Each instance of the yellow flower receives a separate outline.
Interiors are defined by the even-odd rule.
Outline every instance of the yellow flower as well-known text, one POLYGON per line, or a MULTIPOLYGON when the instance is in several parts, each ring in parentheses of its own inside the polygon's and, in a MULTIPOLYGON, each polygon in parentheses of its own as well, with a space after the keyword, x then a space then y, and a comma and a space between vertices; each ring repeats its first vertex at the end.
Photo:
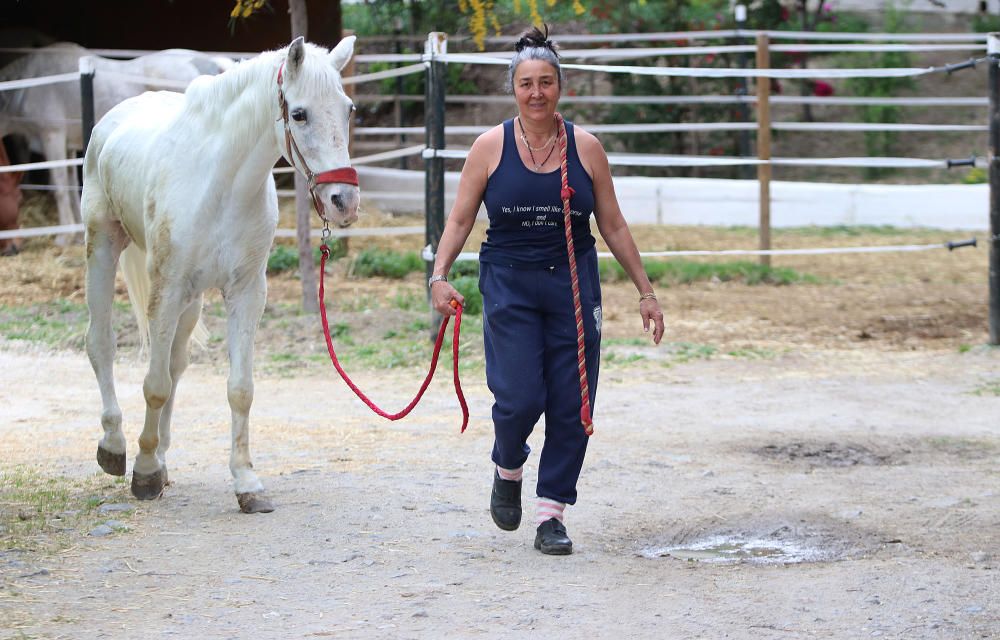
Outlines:
POLYGON ((473 39, 480 51, 485 50, 486 22, 486 7, 483 0, 468 0, 474 12, 470 17, 470 29, 473 39))
POLYGON ((544 23, 538 10, 538 4, 537 0, 527 0, 531 17, 532 23, 539 27, 544 23))
POLYGON ((586 12, 585 8, 579 0, 573 0, 573 10, 577 16, 582 15, 586 12))

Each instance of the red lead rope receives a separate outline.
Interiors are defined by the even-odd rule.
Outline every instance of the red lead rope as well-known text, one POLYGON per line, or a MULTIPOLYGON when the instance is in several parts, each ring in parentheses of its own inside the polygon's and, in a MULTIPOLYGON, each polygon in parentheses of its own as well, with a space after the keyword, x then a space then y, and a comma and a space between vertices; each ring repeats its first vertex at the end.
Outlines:
MULTIPOLYGON (((330 253, 329 247, 325 243, 321 247, 321 262, 319 292, 319 305, 324 333, 328 350, 332 363, 345 382, 364 403, 377 414, 392 421, 405 417, 419 402, 432 379, 435 372, 449 318, 446 316, 441 324, 436 340, 429 370, 419 390, 413 400, 402 410, 393 414, 389 414, 374 404, 354 383, 342 368, 335 353, 329 329, 324 299, 325 266, 330 253)), ((457 313, 454 328, 453 340, 454 386, 463 414, 461 432, 465 432, 469 417, 468 407, 461 388, 458 365, 460 329, 463 307, 453 300, 457 313)))
POLYGON ((585 345, 579 282, 571 223, 570 199, 575 191, 568 185, 567 136, 564 120, 560 113, 556 113, 555 117, 558 125, 558 142, 561 154, 561 195, 563 206, 565 233, 568 253, 574 309, 577 333, 578 364, 581 398, 581 422, 585 432, 589 436, 593 434, 594 428, 591 415, 588 380, 586 368, 585 345))

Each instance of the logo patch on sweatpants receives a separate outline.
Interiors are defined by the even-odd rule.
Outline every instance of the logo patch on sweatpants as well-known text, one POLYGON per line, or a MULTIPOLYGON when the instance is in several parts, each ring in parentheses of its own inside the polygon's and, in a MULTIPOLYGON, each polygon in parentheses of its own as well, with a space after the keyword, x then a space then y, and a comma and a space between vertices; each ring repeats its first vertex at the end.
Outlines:
POLYGON ((602 310, 601 306, 596 306, 593 310, 593 317, 594 315, 596 329, 598 333, 601 333, 602 325, 602 310))

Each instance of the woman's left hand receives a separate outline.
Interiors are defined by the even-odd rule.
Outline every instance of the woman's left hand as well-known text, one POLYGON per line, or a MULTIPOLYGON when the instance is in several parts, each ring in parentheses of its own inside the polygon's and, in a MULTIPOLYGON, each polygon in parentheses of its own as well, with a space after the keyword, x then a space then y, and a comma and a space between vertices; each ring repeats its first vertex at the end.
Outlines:
POLYGON ((658 302, 655 298, 648 298, 640 301, 640 313, 645 331, 649 332, 651 322, 653 326, 653 335, 652 337, 654 344, 659 344, 664 333, 664 316, 658 302))

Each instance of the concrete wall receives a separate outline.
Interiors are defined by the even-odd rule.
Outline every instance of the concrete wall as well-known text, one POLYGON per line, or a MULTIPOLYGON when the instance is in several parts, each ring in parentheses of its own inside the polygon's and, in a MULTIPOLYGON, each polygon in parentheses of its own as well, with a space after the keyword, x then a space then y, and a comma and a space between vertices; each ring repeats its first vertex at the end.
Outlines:
MULTIPOLYGON (((912 0, 907 4, 899 0, 891 0, 894 6, 909 11, 934 13, 969 14, 979 13, 980 0, 912 0)), ((889 0, 828 0, 835 10, 856 12, 871 11, 881 11, 889 0)), ((987 0, 987 11, 994 14, 1000 11, 1000 0, 987 0)))
MULTIPOLYGON (((782 182, 772 182, 772 226, 890 225, 904 227, 981 230, 989 227, 989 185, 891 185, 782 182)), ((623 177, 615 179, 615 188, 626 219, 632 224, 721 225, 757 226, 758 218, 758 182, 749 180, 623 177)), ((359 167, 363 201, 390 213, 424 213, 424 176, 423 172, 359 167)), ((459 177, 457 171, 446 174, 446 216, 453 203, 459 177)))

